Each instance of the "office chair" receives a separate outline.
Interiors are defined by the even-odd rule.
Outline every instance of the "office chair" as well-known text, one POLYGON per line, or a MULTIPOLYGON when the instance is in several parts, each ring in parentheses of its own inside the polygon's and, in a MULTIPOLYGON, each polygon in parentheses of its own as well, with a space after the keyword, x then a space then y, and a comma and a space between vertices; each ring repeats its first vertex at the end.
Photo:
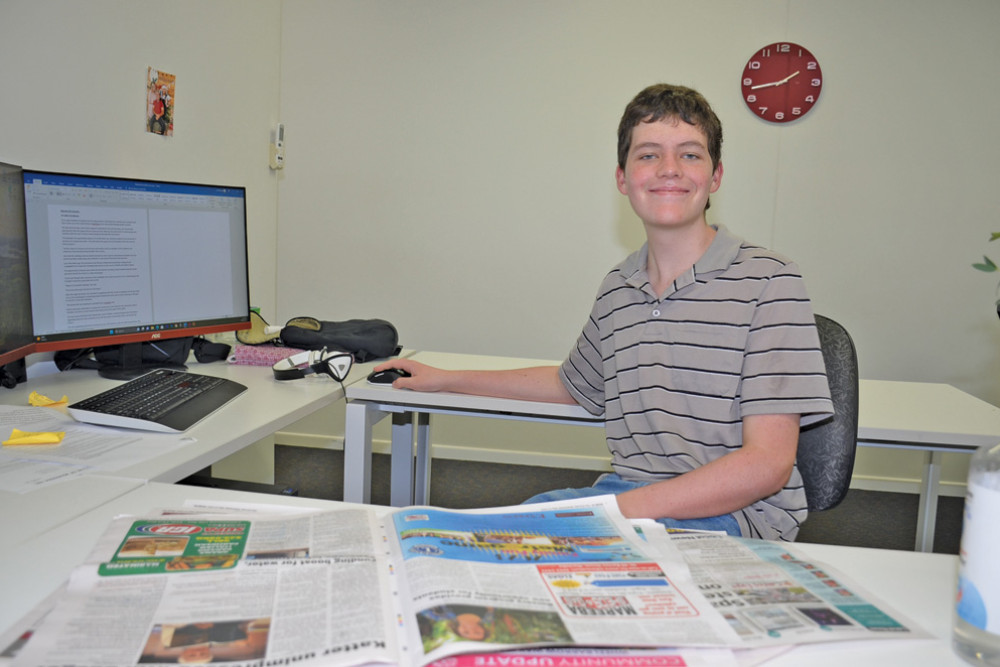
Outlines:
POLYGON ((835 414, 830 418, 803 428, 799 434, 797 463, 804 482, 809 512, 831 509, 839 504, 847 494, 852 475, 857 443, 859 399, 859 375, 856 349, 848 332, 834 320, 817 314, 815 318, 828 379, 835 414))

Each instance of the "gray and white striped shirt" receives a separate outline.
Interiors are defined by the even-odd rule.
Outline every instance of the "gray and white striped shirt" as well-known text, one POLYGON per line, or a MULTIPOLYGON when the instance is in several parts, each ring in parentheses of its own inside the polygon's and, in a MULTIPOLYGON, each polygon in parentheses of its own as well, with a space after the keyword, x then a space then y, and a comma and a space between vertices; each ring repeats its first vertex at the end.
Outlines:
MULTIPOLYGON (((643 246, 610 272, 603 281, 590 317, 573 350, 560 369, 561 378, 575 399, 593 414, 605 414, 607 440, 614 470, 625 479, 652 482, 685 473, 741 447, 744 415, 799 413, 802 426, 830 415, 833 411, 811 305, 797 265, 778 254, 746 243, 721 227, 706 253, 661 296, 654 293, 647 277, 647 246, 643 246)), ((807 513, 803 482, 796 468, 783 490, 734 514, 744 536, 793 541, 807 513)))

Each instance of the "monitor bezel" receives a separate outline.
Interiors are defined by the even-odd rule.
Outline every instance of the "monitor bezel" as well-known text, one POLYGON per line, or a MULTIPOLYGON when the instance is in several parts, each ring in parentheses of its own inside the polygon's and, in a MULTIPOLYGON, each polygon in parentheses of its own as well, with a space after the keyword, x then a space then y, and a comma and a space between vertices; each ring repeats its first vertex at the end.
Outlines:
MULTIPOLYGON (((33 328, 31 332, 22 344, 4 351, 0 351, 0 366, 5 366, 22 360, 31 354, 36 353, 36 347, 33 338, 33 328)), ((20 165, 0 160, 0 167, 9 169, 11 174, 19 173, 22 181, 24 168, 20 165)), ((27 222, 24 220, 25 227, 24 232, 25 236, 24 241, 26 249, 27 222)), ((28 308, 30 313, 30 298, 29 296, 28 308)))
POLYGON ((211 334, 234 332, 251 328, 249 245, 249 229, 247 217, 247 192, 244 186, 226 185, 209 183, 133 177, 112 176, 62 171, 23 168, 22 180, 26 186, 30 176, 80 178, 106 181, 131 182, 153 186, 211 188, 239 192, 243 202, 243 253, 246 270, 246 317, 238 316, 226 321, 212 320, 212 324, 194 324, 190 326, 179 326, 124 333, 106 333, 90 330, 77 333, 40 334, 32 328, 34 352, 55 352, 69 350, 147 343, 154 343, 161 340, 203 336, 211 334))

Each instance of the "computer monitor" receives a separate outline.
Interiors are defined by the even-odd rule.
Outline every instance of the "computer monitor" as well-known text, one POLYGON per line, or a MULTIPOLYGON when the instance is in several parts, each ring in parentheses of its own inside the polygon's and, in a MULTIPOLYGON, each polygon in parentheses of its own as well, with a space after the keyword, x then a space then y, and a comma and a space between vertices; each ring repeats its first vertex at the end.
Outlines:
POLYGON ((250 328, 245 187, 237 187, 23 170, 34 343, 38 351, 115 346, 121 357, 101 369, 101 375, 126 379, 159 365, 143 353, 143 346, 157 346, 157 341, 250 328))
POLYGON ((34 351, 29 284, 24 199, 21 167, 0 162, 0 383, 9 387, 24 378, 23 358, 34 351))

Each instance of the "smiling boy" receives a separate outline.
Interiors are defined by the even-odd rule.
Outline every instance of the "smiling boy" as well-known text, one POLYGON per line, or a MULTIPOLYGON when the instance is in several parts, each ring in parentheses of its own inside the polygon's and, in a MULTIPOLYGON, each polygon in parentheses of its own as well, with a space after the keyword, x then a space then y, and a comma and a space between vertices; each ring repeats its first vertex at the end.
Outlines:
POLYGON ((394 387, 579 404, 595 415, 603 414, 614 473, 603 474, 591 488, 556 490, 527 500, 537 502, 612 493, 626 518, 653 518, 668 526, 718 530, 748 537, 793 540, 807 514, 805 495, 795 461, 799 428, 833 413, 811 306, 796 264, 781 255, 744 242, 720 226, 709 225, 706 218, 710 195, 718 190, 722 179, 722 125, 703 96, 688 88, 659 83, 642 91, 629 103, 620 122, 616 184, 644 225, 647 242, 605 276, 584 329, 563 365, 504 371, 445 371, 400 358, 380 366, 406 369, 412 376, 395 381, 394 387))

